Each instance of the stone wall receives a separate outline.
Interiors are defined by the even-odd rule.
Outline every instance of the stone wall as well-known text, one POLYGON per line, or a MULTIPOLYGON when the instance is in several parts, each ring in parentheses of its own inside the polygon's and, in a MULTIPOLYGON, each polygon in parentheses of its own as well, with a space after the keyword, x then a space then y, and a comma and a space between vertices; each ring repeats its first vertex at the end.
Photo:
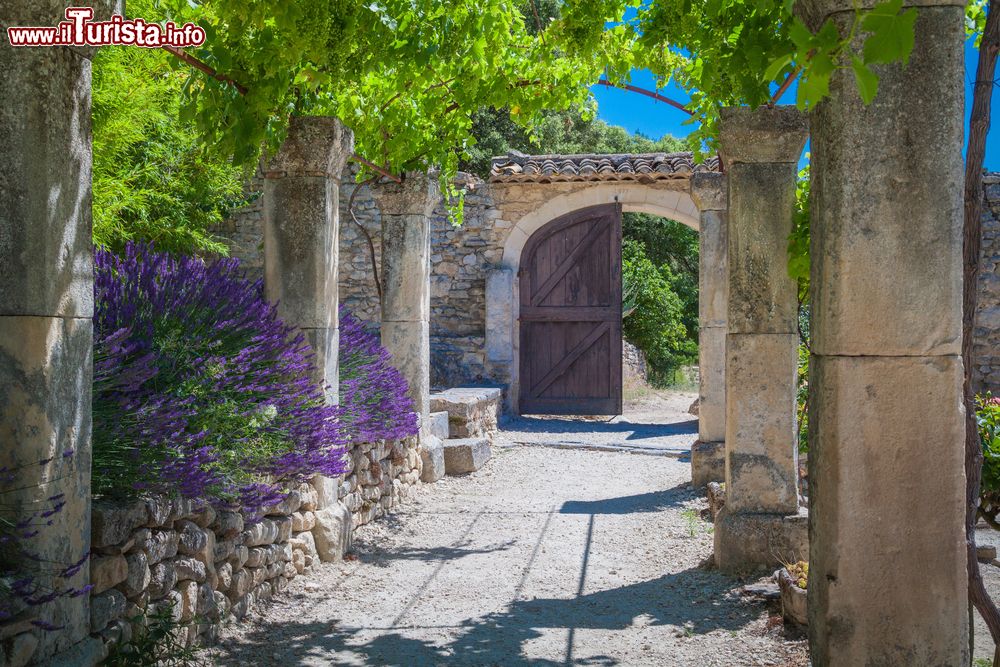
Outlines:
MULTIPOLYGON (((697 212, 687 193, 687 179, 636 183, 557 182, 553 183, 484 182, 470 175, 460 175, 461 182, 467 189, 462 226, 452 226, 443 203, 434 210, 431 244, 431 312, 430 317, 431 385, 438 388, 474 384, 496 384, 509 387, 514 381, 511 361, 517 344, 515 328, 508 326, 517 313, 509 313, 503 318, 510 335, 496 337, 501 343, 490 350, 487 344, 487 277, 504 263, 504 248, 518 220, 541 215, 547 221, 578 207, 620 200, 629 210, 643 210, 697 226, 697 212)), ((368 231, 374 246, 376 262, 381 269, 380 239, 382 219, 371 190, 380 186, 362 185, 353 202, 354 220, 349 210, 358 166, 349 163, 341 179, 339 254, 340 301, 361 319, 377 327, 380 311, 368 243, 358 224, 368 231)), ((241 258, 251 275, 262 276, 262 225, 259 198, 253 205, 234 214, 217 232, 230 246, 233 255, 241 258)), ((498 308, 509 307, 509 297, 492 304, 498 308)))
MULTIPOLYGON (((463 175, 463 180, 475 188, 466 196, 464 222, 460 227, 452 226, 443 203, 435 210, 432 229, 431 326, 431 382, 436 388, 494 380, 494 370, 487 367, 485 351, 485 276, 488 269, 500 263, 503 240, 511 224, 498 220, 501 214, 494 206, 482 183, 463 175)), ((356 185, 357 166, 352 164, 345 169, 340 191, 340 302, 361 319, 377 327, 381 315, 371 264, 371 251, 359 224, 367 230, 373 242, 376 261, 381 269, 381 218, 370 185, 362 185, 353 200, 354 221, 348 208, 356 185)), ((234 213, 216 232, 229 246, 231 254, 240 258, 249 275, 255 278, 263 277, 262 226, 260 179, 255 179, 248 188, 254 200, 251 205, 234 213)))
POLYGON ((982 220, 982 240, 978 304, 974 333, 974 356, 975 360, 974 379, 976 391, 990 391, 995 395, 1000 395, 1000 271, 1000 185, 1000 173, 989 173, 984 176, 985 199, 982 220))
POLYGON ((163 607, 172 608, 172 618, 181 625, 180 636, 188 645, 212 642, 222 622, 241 618, 258 603, 285 589, 293 577, 308 574, 317 561, 337 561, 349 546, 352 530, 380 517, 410 495, 411 487, 419 483, 421 466, 416 437, 398 441, 357 444, 348 451, 348 472, 340 479, 317 478, 297 490, 258 521, 249 523, 237 512, 220 512, 189 500, 141 499, 126 503, 95 502, 93 511, 91 577, 91 633, 103 640, 106 649, 130 638, 134 630, 130 620, 163 607))

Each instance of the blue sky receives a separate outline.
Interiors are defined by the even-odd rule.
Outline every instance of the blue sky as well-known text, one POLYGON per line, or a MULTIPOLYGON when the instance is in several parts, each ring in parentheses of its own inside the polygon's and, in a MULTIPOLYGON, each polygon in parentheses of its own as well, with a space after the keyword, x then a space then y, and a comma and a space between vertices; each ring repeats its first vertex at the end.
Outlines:
MULTIPOLYGON (((609 123, 622 126, 631 131, 638 131, 655 139, 667 134, 682 137, 689 134, 691 126, 681 124, 688 118, 686 114, 666 104, 635 93, 595 85, 593 91, 598 103, 598 116, 609 123)), ((1000 95, 994 95, 992 119, 993 126, 987 140, 985 167, 992 171, 1000 171, 1000 95)), ((965 54, 966 66, 965 86, 966 92, 966 120, 971 106, 972 82, 975 75, 978 53, 969 41, 966 46, 965 54)), ((636 70, 633 74, 632 83, 637 86, 652 89, 654 85, 654 79, 648 71, 636 70)), ((685 103, 688 98, 679 88, 672 85, 661 91, 667 96, 685 103)), ((795 92, 794 85, 782 99, 782 103, 794 103, 795 92)))

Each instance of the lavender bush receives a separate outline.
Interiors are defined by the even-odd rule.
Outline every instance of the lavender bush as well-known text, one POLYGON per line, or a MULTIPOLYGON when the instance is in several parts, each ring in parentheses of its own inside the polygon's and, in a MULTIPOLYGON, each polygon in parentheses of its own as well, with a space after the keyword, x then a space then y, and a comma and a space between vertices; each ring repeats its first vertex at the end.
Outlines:
POLYGON ((340 328, 339 360, 341 417, 354 442, 363 442, 384 439, 397 439, 413 435, 418 431, 418 423, 412 401, 407 395, 407 383, 399 371, 390 364, 390 355, 380 344, 378 337, 370 331, 345 308, 340 307, 340 328))
POLYGON ((95 329, 93 483, 96 494, 129 495, 142 491, 197 497, 254 512, 283 498, 284 490, 318 472, 334 476, 344 471, 343 455, 348 438, 336 408, 323 404, 322 389, 310 379, 311 353, 303 338, 278 319, 274 306, 263 300, 261 283, 244 279, 235 260, 222 259, 207 263, 192 257, 173 258, 146 245, 129 243, 120 257, 99 248, 95 254, 95 329))

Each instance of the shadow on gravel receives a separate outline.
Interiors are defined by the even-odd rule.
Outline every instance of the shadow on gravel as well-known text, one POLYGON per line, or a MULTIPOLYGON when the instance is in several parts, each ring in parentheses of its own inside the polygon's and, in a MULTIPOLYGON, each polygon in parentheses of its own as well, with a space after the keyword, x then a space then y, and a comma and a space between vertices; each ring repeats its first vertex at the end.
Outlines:
POLYGON ((608 435, 627 434, 624 440, 640 440, 682 435, 696 435, 698 431, 698 419, 692 419, 671 423, 646 423, 617 419, 610 421, 602 421, 594 419, 576 419, 557 417, 531 416, 518 416, 507 419, 501 427, 506 431, 536 433, 588 433, 608 435))
POLYGON ((470 549, 459 546, 445 546, 429 548, 411 548, 407 547, 392 549, 380 549, 368 552, 355 549, 354 552, 357 556, 359 561, 379 567, 387 567, 395 560, 416 560, 424 562, 434 562, 455 560, 467 556, 506 551, 517 543, 513 540, 503 543, 483 548, 470 549))
POLYGON ((565 501, 559 511, 560 514, 582 514, 586 515, 601 514, 624 514, 657 512, 668 508, 677 506, 695 497, 688 483, 662 491, 651 492, 635 495, 587 501, 565 501))
POLYGON ((577 630, 626 631, 642 616, 642 626, 676 626, 678 635, 692 636, 718 630, 735 631, 753 621, 761 611, 757 607, 727 599, 739 583, 715 571, 693 568, 644 582, 567 598, 544 598, 513 601, 506 610, 467 621, 457 627, 433 626, 433 613, 427 615, 428 625, 418 623, 382 628, 340 628, 334 623, 289 623, 262 626, 245 636, 240 643, 221 644, 212 651, 217 665, 279 664, 288 666, 345 664, 460 667, 484 665, 520 666, 593 665, 611 666, 624 663, 609 655, 573 656, 573 633, 577 630), (561 659, 528 658, 524 653, 525 643, 551 630, 570 631, 561 659), (442 646, 402 635, 416 631, 443 635, 447 632, 459 634, 442 646))

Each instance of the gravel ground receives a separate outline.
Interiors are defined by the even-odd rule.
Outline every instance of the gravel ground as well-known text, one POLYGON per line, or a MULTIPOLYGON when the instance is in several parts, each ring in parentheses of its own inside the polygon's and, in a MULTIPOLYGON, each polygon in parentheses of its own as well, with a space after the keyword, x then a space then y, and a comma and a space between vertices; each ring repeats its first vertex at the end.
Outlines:
MULTIPOLYGON (((974 658, 988 660, 991 665, 995 646, 985 623, 978 613, 974 613, 974 658)), ((988 592, 994 601, 1000 604, 1000 565, 996 564, 980 563, 980 570, 988 592)), ((1000 549, 1000 532, 982 526, 976 532, 976 541, 978 545, 992 545, 1000 549)))
POLYGON ((689 488, 690 466, 678 457, 682 427, 689 446, 693 439, 689 415, 665 406, 689 406, 692 397, 682 394, 631 405, 624 419, 590 437, 567 420, 522 420, 500 438, 492 461, 481 471, 419 488, 415 500, 385 520, 358 529, 353 554, 343 563, 322 565, 311 576, 294 579, 287 592, 248 622, 227 628, 219 645, 204 656, 208 665, 651 665, 700 667, 758 665, 807 666, 805 639, 783 627, 773 608, 739 593, 744 582, 723 575, 707 565, 712 549, 711 525, 700 518, 707 504, 689 488), (655 456, 623 451, 594 451, 591 446, 627 446, 638 441, 655 456), (644 437, 651 409, 673 427, 644 437), (547 444, 576 443, 570 449, 515 444, 537 436, 547 444))

